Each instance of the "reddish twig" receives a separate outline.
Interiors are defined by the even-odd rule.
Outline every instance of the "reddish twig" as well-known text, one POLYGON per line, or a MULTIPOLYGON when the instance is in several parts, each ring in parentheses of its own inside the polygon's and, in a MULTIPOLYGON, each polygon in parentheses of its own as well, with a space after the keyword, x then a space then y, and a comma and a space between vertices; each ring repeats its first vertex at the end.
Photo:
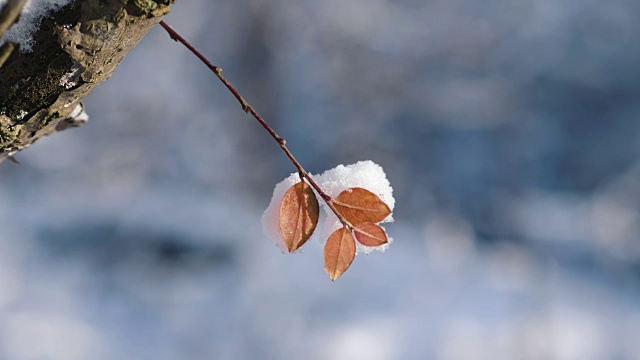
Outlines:
POLYGON ((163 21, 160 21, 160 25, 166 30, 172 39, 182 44, 188 49, 206 65, 227 88, 234 96, 242 106, 243 111, 251 114, 265 129, 279 145, 296 168, 300 174, 301 180, 305 178, 321 197, 344 226, 352 230, 353 226, 337 211, 333 204, 333 199, 322 190, 297 160, 286 146, 286 140, 278 135, 271 127, 244 98, 239 93, 222 74, 222 69, 212 63, 201 53, 173 29, 163 21))

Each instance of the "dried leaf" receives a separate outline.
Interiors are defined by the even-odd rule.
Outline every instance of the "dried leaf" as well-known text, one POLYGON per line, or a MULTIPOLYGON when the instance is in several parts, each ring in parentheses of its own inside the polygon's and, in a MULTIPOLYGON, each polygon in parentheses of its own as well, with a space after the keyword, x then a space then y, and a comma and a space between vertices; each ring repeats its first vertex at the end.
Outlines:
POLYGON ((350 222, 352 226, 357 226, 363 223, 376 223, 385 219, 391 212, 390 208, 375 194, 363 188, 356 187, 348 189, 340 193, 333 201, 336 208, 345 219, 350 222))
POLYGON ((354 233, 357 240, 362 244, 366 246, 372 246, 370 247, 379 246, 385 244, 388 242, 387 236, 384 230, 379 226, 373 223, 363 223, 354 228, 354 233))
POLYGON ((315 229, 318 222, 319 214, 319 206, 318 201, 311 187, 306 182, 301 181, 290 188, 285 194, 280 204, 279 223, 279 227, 288 251, 292 252, 300 248, 310 237, 315 229))
POLYGON ((355 257, 356 251, 355 241, 351 232, 345 226, 331 234, 326 243, 324 249, 325 269, 329 275, 331 280, 334 281, 344 273, 348 269, 355 257))

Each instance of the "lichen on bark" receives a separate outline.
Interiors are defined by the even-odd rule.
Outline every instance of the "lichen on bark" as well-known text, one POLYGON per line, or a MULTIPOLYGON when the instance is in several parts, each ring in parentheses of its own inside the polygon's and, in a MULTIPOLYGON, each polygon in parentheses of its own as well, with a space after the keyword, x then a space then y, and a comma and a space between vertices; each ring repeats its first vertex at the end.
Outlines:
POLYGON ((176 0, 77 0, 44 19, 35 36, 35 44, 31 53, 13 52, 0 69, 0 162, 8 156, 28 146, 41 137, 71 126, 77 126, 69 116, 81 100, 98 84, 108 79, 124 57, 138 42, 169 10, 169 4, 176 0))

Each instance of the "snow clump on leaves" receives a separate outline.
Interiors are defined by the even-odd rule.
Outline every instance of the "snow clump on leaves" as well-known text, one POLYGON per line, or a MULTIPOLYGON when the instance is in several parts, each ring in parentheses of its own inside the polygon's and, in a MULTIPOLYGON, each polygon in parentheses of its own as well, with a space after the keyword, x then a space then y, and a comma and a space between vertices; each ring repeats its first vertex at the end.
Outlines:
MULTIPOLYGON (((340 165, 319 175, 309 174, 324 192, 337 201, 341 193, 349 189, 359 192, 359 188, 367 190, 375 195, 387 205, 389 214, 382 219, 366 220, 370 222, 378 222, 385 223, 393 221, 392 213, 395 203, 393 196, 393 191, 382 167, 371 161, 362 161, 349 165, 340 165)), ((281 231, 280 216, 282 201, 286 194, 292 187, 301 182, 298 172, 292 174, 281 182, 275 187, 271 201, 264 213, 262 219, 263 229, 266 235, 273 240, 278 247, 284 252, 289 252, 292 246, 287 246, 287 242, 281 231)), ((316 226, 318 230, 312 237, 316 237, 322 242, 329 238, 331 234, 343 226, 339 219, 325 203, 320 200, 319 205, 324 210, 320 215, 316 226)), ((375 246, 366 246, 361 241, 356 242, 357 252, 369 253, 374 250, 384 251, 393 239, 388 238, 386 243, 375 246)), ((380 242, 369 236, 364 236, 356 229, 356 237, 360 236, 366 244, 375 245, 380 242)), ((372 225, 365 225, 365 228, 371 229, 372 225)), ((340 212, 340 205, 336 202, 336 206, 340 212)), ((378 234, 377 228, 373 230, 378 234)), ((358 224, 351 224, 357 227, 358 224)), ((319 195, 315 194, 319 200, 319 195)))
MULTIPOLYGON (((314 177, 321 188, 330 196, 335 199, 345 190, 359 188, 365 189, 379 197, 388 207, 392 213, 395 205, 395 200, 393 196, 393 190, 382 167, 371 161, 361 161, 354 164, 345 166, 341 165, 326 171, 322 174, 314 177)), ((339 229, 342 225, 337 217, 324 202, 319 203, 324 210, 325 218, 323 224, 318 224, 320 239, 322 242, 329 237, 335 230, 339 229)), ((357 253, 363 252, 366 254, 374 250, 383 251, 387 249, 393 238, 388 238, 388 243, 378 246, 366 246, 357 241, 357 253)), ((384 223, 393 222, 393 216, 390 214, 379 222, 384 223)))

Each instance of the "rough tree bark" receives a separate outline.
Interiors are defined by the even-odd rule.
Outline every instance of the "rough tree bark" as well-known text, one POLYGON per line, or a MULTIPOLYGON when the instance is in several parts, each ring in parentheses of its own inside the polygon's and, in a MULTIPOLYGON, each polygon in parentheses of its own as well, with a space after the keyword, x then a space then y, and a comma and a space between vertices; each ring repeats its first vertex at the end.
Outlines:
MULTIPOLYGON (((11 43, 0 48, 0 162, 27 147, 41 137, 65 129, 82 125, 84 121, 75 117, 82 99, 100 83, 108 79, 124 57, 153 26, 158 23, 169 10, 169 4, 176 0, 74 0, 71 4, 54 13, 43 21, 35 36, 35 44, 31 53, 20 53, 11 43), (8 55, 3 62, 3 53, 8 55)), ((4 31, 2 21, 14 22, 10 5, 22 7, 24 0, 10 0, 0 12, 0 37, 4 31)))

